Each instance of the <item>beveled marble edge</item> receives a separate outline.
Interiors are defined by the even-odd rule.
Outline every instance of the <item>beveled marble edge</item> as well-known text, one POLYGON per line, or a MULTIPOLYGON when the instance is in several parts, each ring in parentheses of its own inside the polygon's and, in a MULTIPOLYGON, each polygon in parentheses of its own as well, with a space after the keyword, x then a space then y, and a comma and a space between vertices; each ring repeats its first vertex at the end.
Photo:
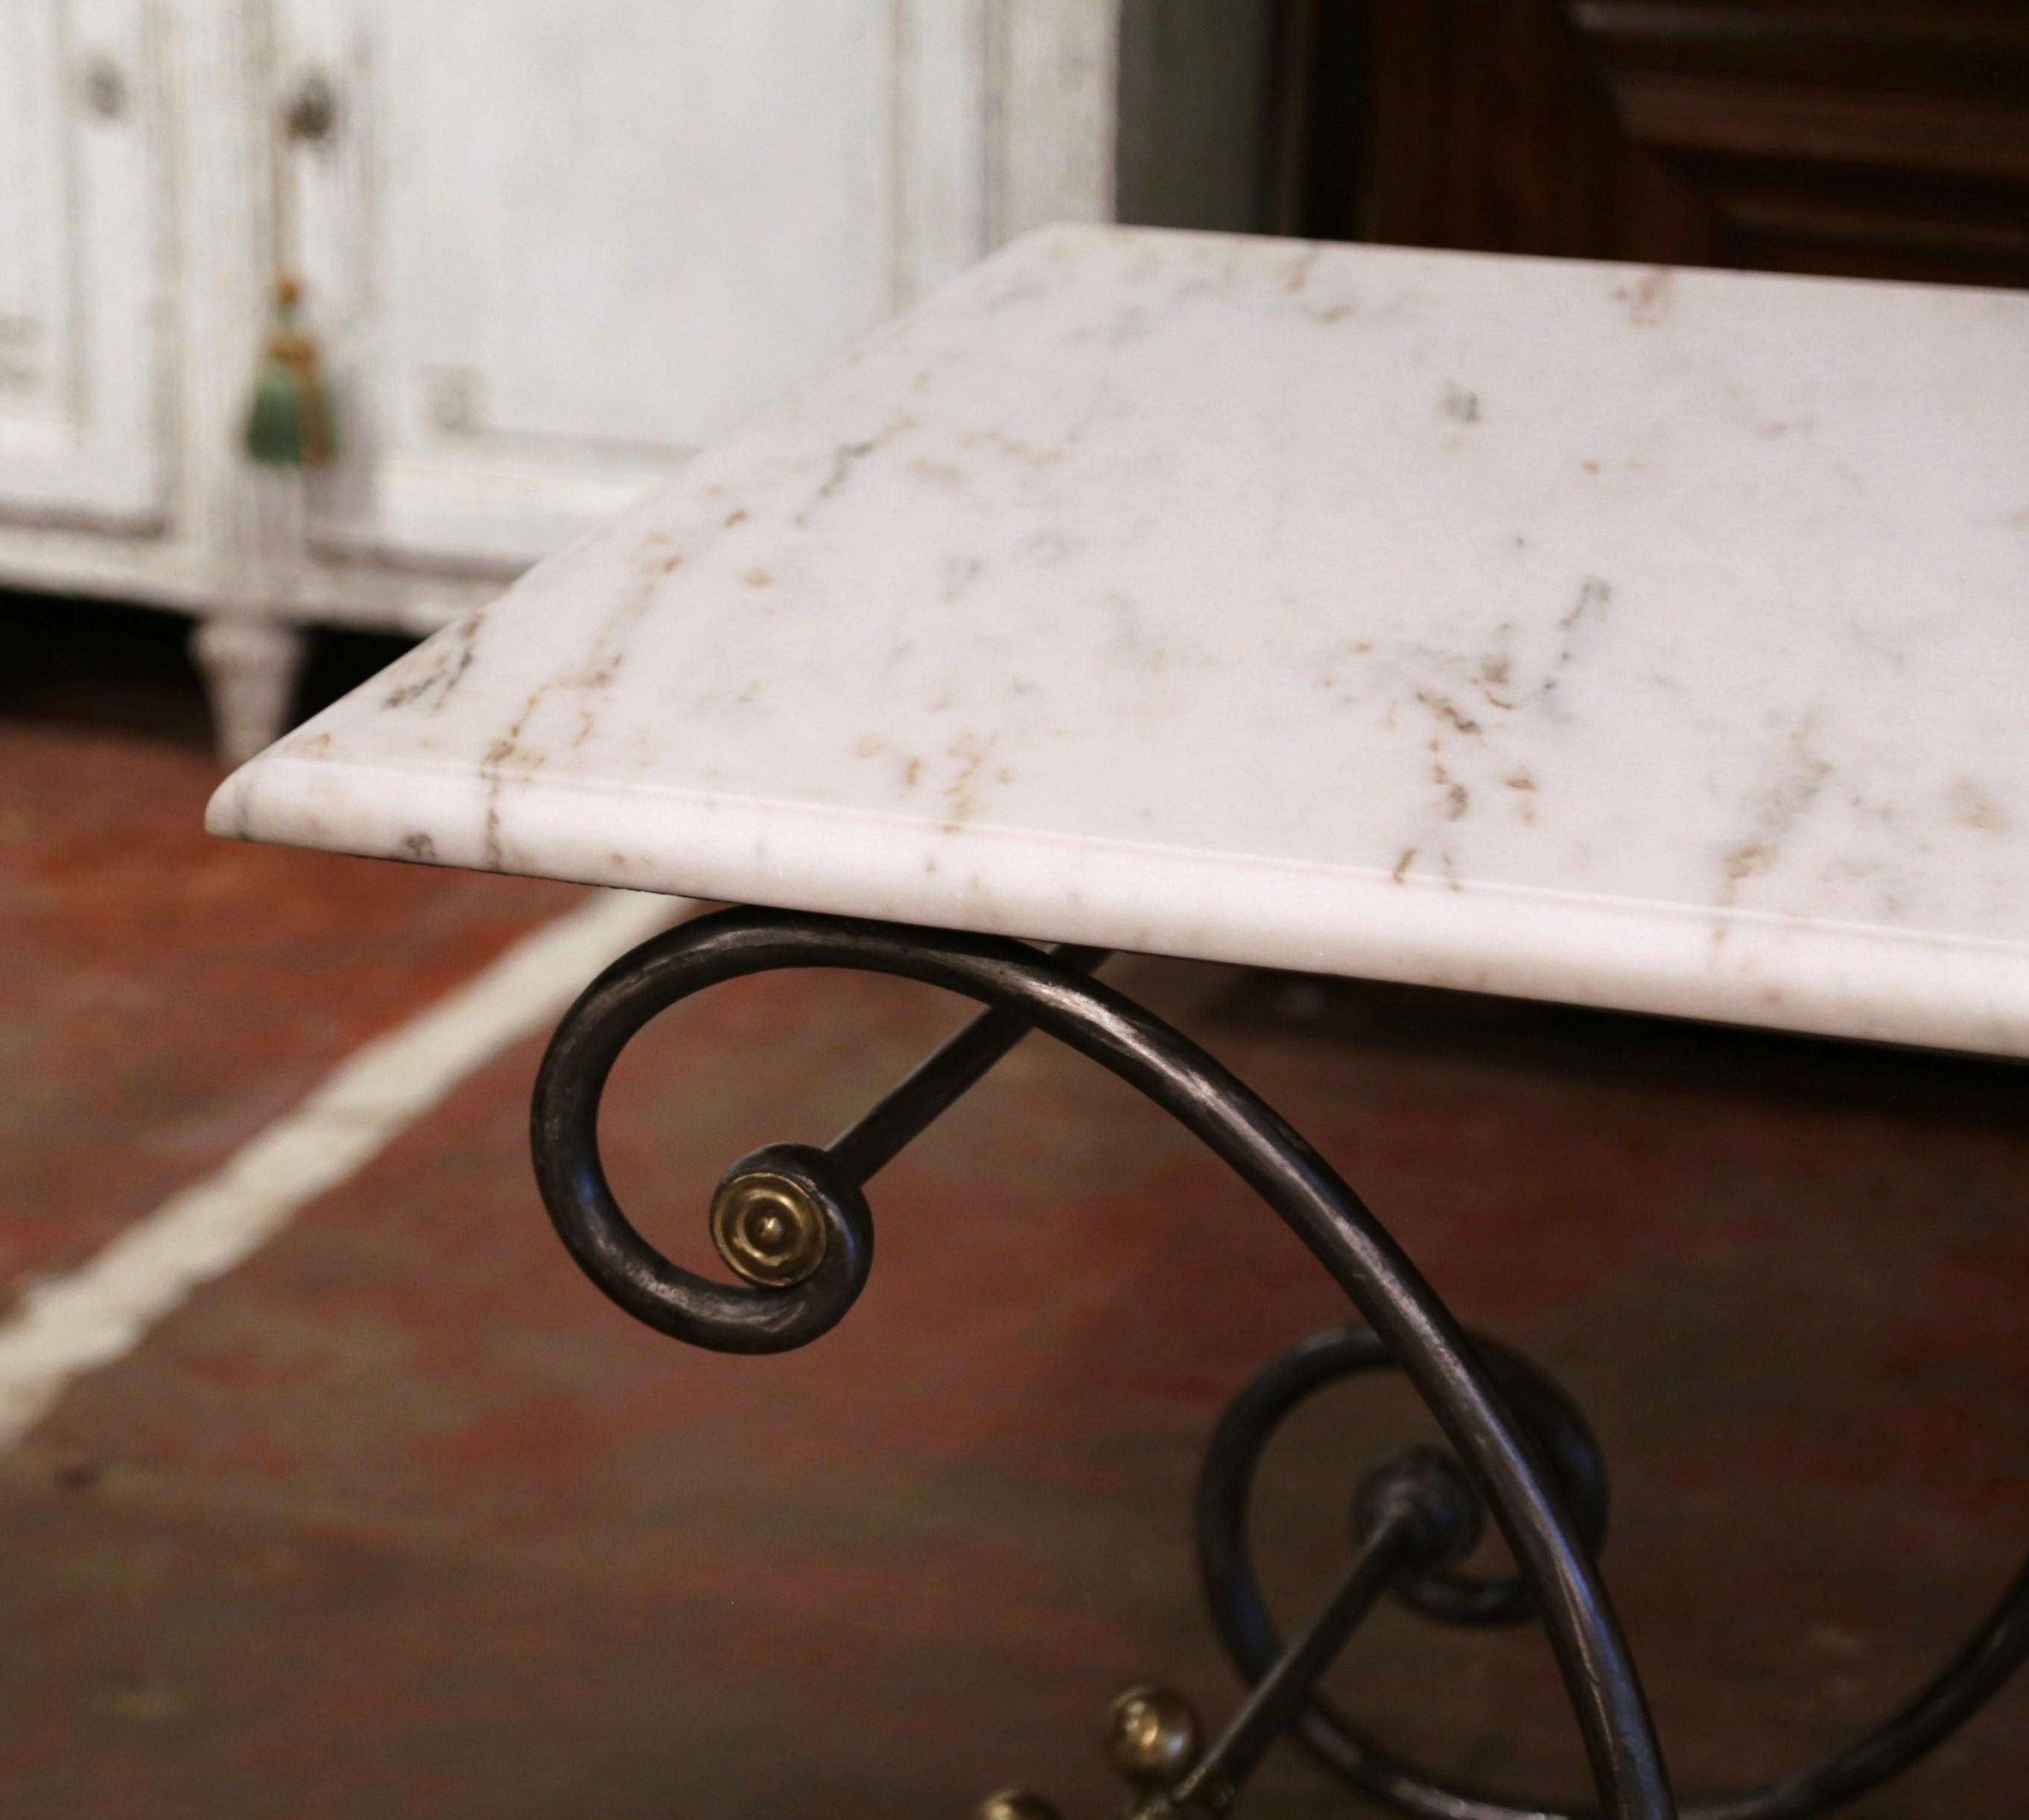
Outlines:
POLYGON ((484 869, 511 869, 517 848, 541 851, 543 875, 590 884, 1098 946, 1181 958, 1382 980, 1830 1036, 2029 1059, 2029 944, 1508 886, 1450 883, 1383 872, 972 825, 952 828, 866 810, 702 795, 632 784, 621 788, 526 780, 487 823, 484 782, 467 772, 295 759, 276 749, 221 786, 206 814, 211 833, 387 859, 484 869), (390 840, 384 803, 391 780, 411 808, 410 822, 465 831, 459 838, 390 840), (644 826, 644 799, 656 805, 652 833, 644 826))

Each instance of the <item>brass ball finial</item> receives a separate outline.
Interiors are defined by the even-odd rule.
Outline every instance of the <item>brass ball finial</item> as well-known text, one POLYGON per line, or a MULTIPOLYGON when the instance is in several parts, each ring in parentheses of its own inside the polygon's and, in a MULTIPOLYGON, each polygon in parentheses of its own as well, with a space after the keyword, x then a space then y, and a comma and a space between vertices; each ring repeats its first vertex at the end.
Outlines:
POLYGON ((1180 1692, 1159 1686, 1141 1686, 1128 1690, 1116 1699, 1108 1710, 1104 1739, 1106 1757, 1113 1770, 1134 1786, 1144 1788, 1167 1788, 1182 1777, 1196 1761, 1202 1744, 1203 1727, 1195 1708, 1180 1692))
POLYGON ((1044 1799, 1026 1791, 1005 1789, 989 1796, 975 1810, 974 1820, 1063 1820, 1057 1807, 1044 1799))
POLYGON ((788 1288, 804 1281, 818 1270, 825 1255, 829 1235, 822 1209, 807 1188, 785 1175, 758 1169, 736 1174, 722 1183, 713 1200, 710 1227, 715 1247, 728 1266, 745 1281, 766 1288, 788 1288))

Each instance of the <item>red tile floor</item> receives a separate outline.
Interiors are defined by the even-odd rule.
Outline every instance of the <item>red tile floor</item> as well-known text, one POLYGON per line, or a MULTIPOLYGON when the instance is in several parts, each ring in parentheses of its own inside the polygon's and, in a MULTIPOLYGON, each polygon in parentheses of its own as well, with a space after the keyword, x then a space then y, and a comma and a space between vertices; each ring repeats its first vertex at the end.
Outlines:
MULTIPOLYGON (((752 1362, 692 1354, 629 1323, 580 1279, 549 1233, 529 1178, 524 1126, 535 1039, 510 1051, 114 1364, 85 1377, 0 1463, 0 1816, 258 1820, 956 1816, 996 1784, 1040 1786, 1077 1817, 1110 1811, 1092 1737, 1107 1697, 1135 1679, 1174 1680, 1217 1714, 1233 1692, 1194 1603, 1185 1515, 1200 1445, 1218 1409, 1259 1360, 1341 1311, 1296 1244, 1174 1128, 1066 1052, 1026 1046, 874 1184, 881 1255, 860 1307, 808 1352, 752 1362)), ((2029 1124, 2019 1069, 1139 959, 1111 971, 1253 1080, 1346 1170, 1467 1317, 1534 1353, 1586 1403, 1615 1470, 1610 1572, 1686 1791, 1708 1790, 1826 1749, 1904 1693, 1968 1628, 2029 1542, 2029 1124)), ((0 1295, 69 1270, 284 1110, 338 1060, 577 899, 560 888, 208 843, 197 822, 213 772, 185 678, 165 673, 122 688, 0 686, 0 1295)), ((727 1162, 766 1138, 826 1136, 954 1023, 951 1003, 893 983, 779 977, 725 989, 654 1028, 621 1065, 606 1122, 615 1186, 672 1251, 701 1258, 703 1197, 727 1162)), ((1447 1633, 1384 1612, 1332 1677, 1382 1733, 1474 1779, 1577 1797, 1577 1748, 1538 1641, 1447 1633)), ((1356 1473, 1420 1425, 1395 1383, 1331 1397, 1291 1425, 1263 1486, 1270 1587, 1293 1616, 1333 1575, 1356 1473)), ((2029 1685, 1860 1814, 1957 1820, 2029 1813, 2029 1685)), ((1319 1817, 1359 1811, 1285 1750, 1242 1812, 1319 1817)))

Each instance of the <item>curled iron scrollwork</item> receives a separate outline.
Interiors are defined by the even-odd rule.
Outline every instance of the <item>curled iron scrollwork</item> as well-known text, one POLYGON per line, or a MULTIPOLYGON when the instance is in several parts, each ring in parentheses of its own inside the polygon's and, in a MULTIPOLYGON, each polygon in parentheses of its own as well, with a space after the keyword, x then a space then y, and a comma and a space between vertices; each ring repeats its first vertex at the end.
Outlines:
MULTIPOLYGON (((688 1344, 732 1354, 780 1352, 809 1344, 841 1320, 865 1286, 874 1244, 865 1184, 1032 1029, 1049 1035, 1107 1069, 1181 1123, 1230 1166, 1293 1230, 1346 1293, 1367 1325, 1319 1336, 1270 1363, 1222 1417, 1208 1453, 1197 1504, 1202 1578, 1216 1626, 1252 1692, 1236 1718, 1201 1754, 1194 1718, 1163 1689, 1137 1689, 1115 1704, 1108 1751, 1136 1792, 1133 1815, 1222 1814, 1272 1737, 1292 1731, 1362 1792, 1419 1820, 1571 1820, 1556 1810, 1460 1790, 1393 1757, 1316 1693, 1315 1682, 1377 1597, 1390 1592, 1431 1618, 1463 1625, 1541 1621, 1556 1651, 1604 1814, 1616 1820, 1671 1820, 1677 1812, 1641 1687, 1596 1566, 1607 1517, 1604 1468, 1584 1418, 1551 1380, 1514 1353, 1467 1336, 1385 1229, 1327 1162, 1263 1100, 1188 1038, 1092 975, 1104 952, 757 908, 701 916, 651 940, 609 967, 568 1011, 546 1053, 532 1098, 532 1136, 538 1184, 556 1230, 592 1281, 635 1318, 688 1344), (973 1021, 830 1145, 771 1144, 736 1163, 714 1195, 710 1230, 740 1282, 711 1279, 677 1266, 642 1237, 616 1201, 599 1159, 597 1115, 610 1071, 629 1042, 658 1014, 714 985, 782 968, 860 970, 921 981, 982 1005, 973 1021), (1405 1373, 1461 1462, 1420 1448, 1385 1464, 1364 1485, 1355 1560, 1340 1588, 1304 1634, 1285 1644, 1263 1604, 1247 1548, 1247 1504, 1256 1463, 1282 1417, 1323 1383, 1384 1366, 1405 1373), (1461 1544, 1489 1514, 1508 1544, 1517 1571, 1497 1579, 1467 1576, 1461 1544)), ((1861 1742, 1805 1772, 1746 1795, 1686 1810, 1697 1820, 1805 1820, 1897 1774, 1969 1716, 2029 1653, 2029 1566, 1934 1682, 1861 1742)), ((991 1799, 981 1813, 1050 1814, 1048 1803, 1011 1791, 991 1799)))
MULTIPOLYGON (((1395 1365, 1370 1329, 1346 1327, 1314 1335, 1268 1362, 1226 1408, 1208 1446, 1197 1492, 1195 1522, 1202 1590, 1220 1640, 1243 1680, 1255 1683, 1272 1670, 1286 1649, 1262 1596, 1248 1548, 1248 1505, 1257 1469, 1275 1430, 1304 1402, 1329 1384, 1395 1365)), ((1758 1787, 1684 1805, 1682 1820, 1807 1820, 1842 1807, 1901 1774, 1952 1734, 1997 1691, 2029 1654, 2029 1563, 2025 1563, 1972 1637, 1916 1695, 1860 1739, 1819 1761, 1758 1787)), ((1463 1788, 1397 1757, 1330 1702, 1317 1697, 1297 1717, 1292 1731, 1313 1753, 1369 1799, 1418 1820, 1583 1820, 1566 1809, 1463 1788)), ((1574 1402, 1539 1366, 1482 1336, 1474 1341, 1553 1474, 1592 1550, 1603 1544, 1607 1511, 1606 1472, 1597 1442, 1574 1402)), ((1453 1623, 1508 1623, 1528 1616, 1532 1590, 1519 1578, 1472 1582, 1455 1574, 1399 1575, 1393 1592, 1426 1616, 1453 1623)))

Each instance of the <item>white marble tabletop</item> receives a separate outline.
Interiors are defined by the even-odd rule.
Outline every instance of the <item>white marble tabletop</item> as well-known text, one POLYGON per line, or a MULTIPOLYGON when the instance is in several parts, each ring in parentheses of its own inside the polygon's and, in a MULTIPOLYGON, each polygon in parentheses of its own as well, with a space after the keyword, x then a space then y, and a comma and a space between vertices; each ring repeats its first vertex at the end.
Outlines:
POLYGON ((232 776, 210 809, 216 832, 402 859, 2023 1056, 2029 1046, 2029 295, 1078 228, 1032 235, 961 279, 605 529, 553 559, 232 776))

